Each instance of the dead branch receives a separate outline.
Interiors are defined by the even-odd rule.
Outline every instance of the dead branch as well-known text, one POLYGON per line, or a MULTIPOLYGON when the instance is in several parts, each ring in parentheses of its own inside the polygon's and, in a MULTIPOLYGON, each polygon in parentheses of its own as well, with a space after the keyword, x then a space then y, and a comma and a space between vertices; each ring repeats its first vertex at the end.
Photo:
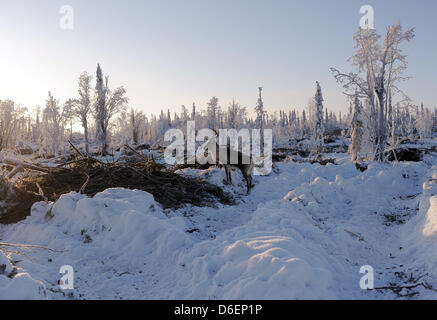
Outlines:
POLYGON ((360 241, 366 242, 362 236, 361 234, 352 232, 346 229, 343 230, 350 235, 352 237, 356 238, 360 241))
POLYGON ((85 174, 87 177, 86 181, 84 183, 80 189, 79 192, 81 194, 83 193, 90 179, 90 177, 86 172, 85 174))
POLYGON ((36 184, 36 185, 38 189, 38 195, 42 197, 44 200, 44 201, 48 202, 48 198, 45 196, 43 191, 41 187, 37 181, 36 184))
POLYGON ((75 163, 79 161, 91 161, 96 162, 100 164, 104 164, 101 161, 93 157, 91 157, 88 153, 86 156, 81 153, 78 149, 79 148, 75 147, 73 143, 69 140, 66 141, 68 141, 70 145, 73 150, 74 151, 82 158, 80 159, 74 160, 70 163, 69 164, 75 163))
MULTIPOLYGON (((218 202, 225 204, 230 204, 234 203, 233 197, 218 186, 209 183, 203 180, 186 177, 175 173, 161 164, 152 161, 141 155, 139 160, 137 156, 114 162, 104 163, 90 157, 81 158, 68 161, 58 166, 32 172, 26 172, 10 186, 13 190, 6 200, 9 206, 5 214, 0 216, 0 223, 15 223, 27 217, 30 213, 31 206, 37 201, 56 201, 60 195, 74 191, 92 196, 109 188, 121 188, 142 190, 151 193, 157 202, 161 204, 163 208, 171 208, 176 209, 186 204, 197 206, 213 206, 218 202)), ((16 165, 22 162, 12 162, 16 165)))
POLYGON ((31 170, 43 172, 48 172, 51 170, 48 168, 46 168, 23 162, 19 160, 10 158, 4 158, 2 162, 6 164, 7 164, 11 165, 15 167, 17 166, 21 166, 24 168, 31 170))
POLYGON ((12 179, 16 174, 20 172, 24 169, 22 165, 21 164, 17 166, 7 175, 7 179, 12 179))
POLYGON ((123 145, 126 147, 137 155, 143 159, 144 159, 145 163, 146 162, 150 161, 143 155, 137 151, 135 150, 127 144, 123 145))
POLYGON ((402 290, 406 289, 407 290, 411 290, 420 286, 428 290, 435 291, 437 292, 437 289, 435 289, 430 285, 425 282, 421 282, 415 284, 402 286, 402 285, 397 286, 397 285, 378 287, 373 288, 375 289, 367 289, 370 290, 389 290, 396 294, 399 297, 411 297, 417 294, 419 293, 417 292, 409 292, 405 294, 401 294, 402 290))
POLYGON ((68 139, 69 140, 67 140, 71 147, 77 154, 83 158, 84 158, 84 155, 74 146, 72 142, 68 139))

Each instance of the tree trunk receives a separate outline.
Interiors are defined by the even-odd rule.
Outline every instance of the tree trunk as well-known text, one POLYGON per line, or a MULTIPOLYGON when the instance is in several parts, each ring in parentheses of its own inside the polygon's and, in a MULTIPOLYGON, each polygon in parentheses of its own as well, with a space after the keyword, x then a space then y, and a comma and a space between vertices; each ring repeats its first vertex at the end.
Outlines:
POLYGON ((378 103, 378 127, 376 143, 376 149, 375 160, 382 162, 384 159, 384 155, 386 138, 386 134, 384 118, 384 89, 378 89, 377 91, 378 103))
POLYGON ((104 156, 108 155, 107 147, 108 149, 107 140, 107 133, 105 128, 103 124, 101 122, 100 127, 101 125, 100 131, 99 138, 101 145, 101 155, 104 156))
POLYGON ((85 150, 88 155, 89 152, 89 144, 88 131, 87 122, 86 118, 83 122, 84 133, 85 143, 85 150))
POLYGON ((73 135, 72 126, 72 122, 70 119, 70 141, 72 141, 73 135))

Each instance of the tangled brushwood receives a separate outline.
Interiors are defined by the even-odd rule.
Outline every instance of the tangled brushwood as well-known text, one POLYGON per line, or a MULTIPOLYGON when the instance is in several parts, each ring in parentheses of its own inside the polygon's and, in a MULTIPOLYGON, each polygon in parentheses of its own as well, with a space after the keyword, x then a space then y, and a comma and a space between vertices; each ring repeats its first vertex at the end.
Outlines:
POLYGON ((97 159, 81 153, 72 145, 77 155, 74 159, 60 164, 56 167, 45 167, 11 159, 2 159, 9 166, 10 171, 8 175, 1 177, 0 186, 1 197, 7 205, 3 206, 0 216, 0 223, 14 223, 23 219, 29 215, 32 204, 38 201, 55 201, 63 194, 73 191, 92 196, 108 188, 120 187, 147 191, 153 195, 156 201, 160 203, 163 207, 176 209, 185 204, 190 204, 196 206, 212 206, 218 201, 224 204, 231 204, 235 201, 232 196, 217 186, 202 180, 181 176, 152 159, 148 159, 137 153, 133 156, 109 163, 105 163, 97 159), (27 171, 12 183, 11 178, 17 173, 23 170, 27 171))

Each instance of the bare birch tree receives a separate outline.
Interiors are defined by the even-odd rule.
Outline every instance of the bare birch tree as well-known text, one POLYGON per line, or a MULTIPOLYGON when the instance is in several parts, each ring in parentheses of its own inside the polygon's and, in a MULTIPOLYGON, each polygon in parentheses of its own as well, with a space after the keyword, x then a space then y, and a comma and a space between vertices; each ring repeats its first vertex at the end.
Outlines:
POLYGON ((380 43, 380 36, 372 29, 365 29, 359 28, 357 33, 354 35, 356 54, 349 59, 352 65, 357 68, 355 72, 343 73, 333 67, 331 69, 337 81, 342 84, 346 90, 346 94, 352 95, 351 91, 358 90, 359 97, 366 98, 370 105, 371 118, 374 123, 374 137, 373 141, 374 151, 374 160, 383 161, 385 147, 387 136, 387 128, 388 92, 404 94, 397 86, 399 82, 409 78, 401 76, 407 67, 406 56, 401 53, 400 45, 405 41, 410 42, 414 36, 414 29, 410 29, 404 32, 399 22, 396 25, 387 27, 384 40, 380 43))
POLYGON ((91 98, 91 84, 92 76, 85 72, 80 75, 79 80, 79 87, 78 91, 79 95, 79 99, 76 99, 74 105, 74 113, 79 119, 84 130, 85 148, 86 153, 89 153, 89 147, 88 124, 88 119, 91 112, 92 107, 91 98))

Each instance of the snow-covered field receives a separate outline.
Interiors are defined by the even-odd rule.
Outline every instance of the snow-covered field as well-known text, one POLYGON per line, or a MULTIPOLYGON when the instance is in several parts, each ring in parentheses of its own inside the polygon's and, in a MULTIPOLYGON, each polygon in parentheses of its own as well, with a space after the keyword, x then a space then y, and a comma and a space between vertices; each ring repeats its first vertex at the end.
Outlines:
MULTIPOLYGON (((149 193, 122 189, 109 189, 91 198, 75 193, 65 194, 54 204, 37 203, 33 207, 31 216, 18 224, 6 226, 0 225, 0 241, 44 246, 55 251, 37 248, 27 251, 28 257, 12 254, 8 258, 0 252, 0 299, 75 299, 392 299, 408 294, 412 299, 437 298, 437 241, 437 157, 428 154, 422 162, 391 163, 387 164, 371 163, 365 172, 357 170, 347 154, 336 154, 338 165, 321 166, 317 164, 279 163, 271 175, 254 177, 255 187, 247 197, 240 173, 233 171, 235 185, 224 187, 236 195, 239 204, 214 208, 187 207, 176 211, 162 210, 149 193), (375 287, 407 287, 395 294, 393 290, 361 290, 360 285, 360 266, 371 265, 375 273, 375 287), (62 265, 71 265, 74 270, 74 290, 61 290, 57 282, 62 276, 59 271, 62 265)), ((222 186, 225 172, 217 168, 202 171, 184 168, 180 173, 192 176, 199 176, 222 186)))

